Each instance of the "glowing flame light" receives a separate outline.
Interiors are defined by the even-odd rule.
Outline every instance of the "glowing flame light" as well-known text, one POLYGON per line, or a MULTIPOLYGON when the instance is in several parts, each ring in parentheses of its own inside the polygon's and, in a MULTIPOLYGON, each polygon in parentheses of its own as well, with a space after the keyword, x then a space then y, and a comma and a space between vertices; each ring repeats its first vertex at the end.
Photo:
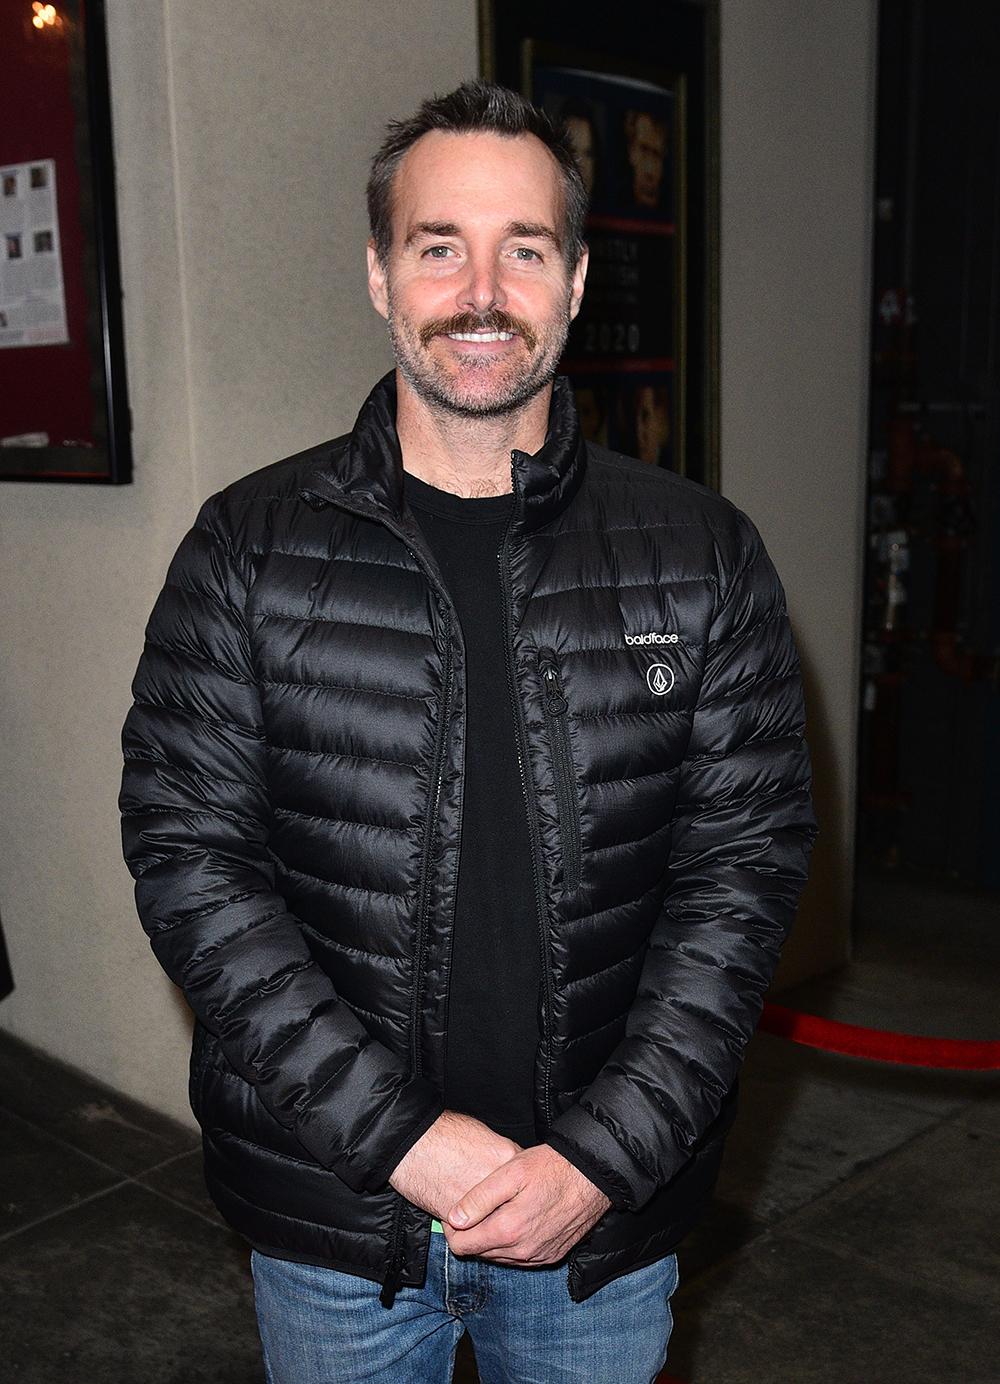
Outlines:
POLYGON ((35 0, 32 5, 33 15, 32 23, 38 30, 46 27, 56 25, 57 15, 54 5, 40 3, 39 0, 35 0))

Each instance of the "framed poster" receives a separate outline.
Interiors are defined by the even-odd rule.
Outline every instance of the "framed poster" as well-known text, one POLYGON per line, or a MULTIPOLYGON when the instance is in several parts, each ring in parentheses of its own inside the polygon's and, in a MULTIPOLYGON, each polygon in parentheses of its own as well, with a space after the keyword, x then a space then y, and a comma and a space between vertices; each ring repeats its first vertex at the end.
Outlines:
POLYGON ((0 87, 0 480, 125 484, 131 479, 130 419, 126 394, 109 96, 103 0, 6 0, 0 8, 0 49, 4 54, 4 80, 0 87))
POLYGON ((608 71, 603 59, 534 42, 524 39, 522 81, 524 93, 569 129, 591 197, 586 232, 590 255, 585 298, 571 332, 561 369, 573 382, 585 436, 613 449, 684 474, 686 467, 686 196, 685 83, 683 75, 646 69, 608 71))
POLYGON ((635 0, 625 9, 609 0, 480 0, 481 70, 486 77, 516 88, 568 126, 592 198, 587 228, 590 262, 584 301, 560 368, 573 382, 585 435, 613 448, 718 488, 718 17, 716 0, 635 0))

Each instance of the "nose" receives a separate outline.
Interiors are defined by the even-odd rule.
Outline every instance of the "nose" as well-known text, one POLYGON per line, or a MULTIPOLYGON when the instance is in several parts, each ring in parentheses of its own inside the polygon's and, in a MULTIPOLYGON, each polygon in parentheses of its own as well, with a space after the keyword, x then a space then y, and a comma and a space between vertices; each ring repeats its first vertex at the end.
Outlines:
POLYGON ((483 315, 496 308, 502 308, 506 302, 506 295, 501 282, 500 269, 497 256, 483 252, 470 255, 468 263, 468 271, 459 293, 459 307, 483 315))

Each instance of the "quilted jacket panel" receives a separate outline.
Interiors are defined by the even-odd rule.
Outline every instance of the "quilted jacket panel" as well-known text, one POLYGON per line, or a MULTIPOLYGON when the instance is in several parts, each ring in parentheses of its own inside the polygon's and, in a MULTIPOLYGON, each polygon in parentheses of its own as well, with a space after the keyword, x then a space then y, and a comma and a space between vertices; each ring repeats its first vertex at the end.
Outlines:
MULTIPOLYGON (((404 503, 391 376, 367 401, 353 434, 247 477, 208 501, 178 552, 150 621, 125 732, 124 839, 142 921, 164 970, 182 988, 198 1020, 191 1097, 204 1131, 210 1187, 234 1226, 265 1251, 384 1279, 393 1256, 407 1283, 422 1281, 429 1220, 385 1186, 400 1153, 441 1109, 451 929, 463 784, 464 662, 461 634, 432 556, 404 503)), ((514 690, 537 880, 544 979, 535 1090, 538 1136, 597 1161, 619 1193, 615 1206, 572 1255, 574 1297, 669 1251, 706 1205, 733 1110, 736 1074, 793 915, 813 835, 799 670, 778 581, 752 524, 722 498, 681 479, 582 442, 568 383, 557 379, 549 440, 538 455, 512 454, 515 508, 502 559, 509 639, 496 664, 514 690)))

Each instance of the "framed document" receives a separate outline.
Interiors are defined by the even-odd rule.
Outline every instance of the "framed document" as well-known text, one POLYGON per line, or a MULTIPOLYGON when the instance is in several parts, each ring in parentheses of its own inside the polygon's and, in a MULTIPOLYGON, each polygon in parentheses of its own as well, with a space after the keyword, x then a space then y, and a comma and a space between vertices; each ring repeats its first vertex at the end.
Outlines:
POLYGON ((572 380, 586 437, 712 486, 718 485, 717 237, 714 108, 714 8, 684 0, 638 0, 626 17, 607 0, 572 5, 558 0, 484 0, 480 7, 483 74, 516 87, 568 128, 591 197, 586 233, 590 254, 586 293, 560 368, 572 380))
POLYGON ((123 484, 131 479, 130 420, 126 393, 108 79, 103 0, 20 0, 0 6, 0 49, 4 54, 4 80, 0 87, 0 480, 123 484))

